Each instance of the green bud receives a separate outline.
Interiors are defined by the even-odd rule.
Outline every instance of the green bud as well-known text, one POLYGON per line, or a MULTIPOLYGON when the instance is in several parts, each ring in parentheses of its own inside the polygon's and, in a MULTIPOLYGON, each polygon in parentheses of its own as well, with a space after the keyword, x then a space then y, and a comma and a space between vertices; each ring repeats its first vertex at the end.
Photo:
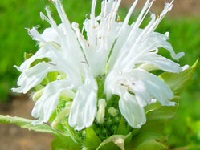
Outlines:
POLYGON ((51 82, 56 80, 58 75, 58 72, 54 71, 53 72, 49 72, 47 75, 48 82, 51 82))
POLYGON ((45 87, 41 84, 37 84, 39 85, 35 86, 34 90, 35 88, 35 91, 37 91, 41 90, 45 87))
POLYGON ((57 77, 58 80, 62 80, 67 78, 67 75, 64 73, 60 73, 57 77))
POLYGON ((117 115, 117 111, 114 107, 110 107, 108 108, 108 112, 111 116, 115 117, 117 115))
POLYGON ((69 101, 69 100, 74 98, 75 97, 75 93, 71 91, 63 91, 65 92, 61 92, 60 95, 60 99, 62 100, 69 101))
POLYGON ((43 93, 43 89, 42 89, 38 91, 33 94, 32 98, 35 102, 36 101, 40 98, 43 93))

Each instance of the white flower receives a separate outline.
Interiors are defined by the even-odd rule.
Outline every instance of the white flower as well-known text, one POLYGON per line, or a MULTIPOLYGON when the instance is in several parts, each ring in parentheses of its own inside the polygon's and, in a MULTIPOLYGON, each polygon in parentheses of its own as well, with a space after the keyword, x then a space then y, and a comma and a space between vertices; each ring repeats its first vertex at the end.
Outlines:
POLYGON ((52 18, 49 10, 47 8, 47 16, 41 13, 41 17, 50 23, 51 27, 45 29, 41 35, 36 28, 32 28, 29 32, 33 39, 39 42, 39 50, 30 58, 25 61, 18 69, 22 73, 18 80, 18 88, 12 89, 16 92, 26 93, 42 82, 49 72, 55 71, 66 76, 64 78, 58 79, 47 84, 42 91, 40 98, 36 102, 31 114, 39 120, 33 123, 40 123, 47 122, 58 104, 61 93, 67 93, 68 97, 72 99, 72 103, 68 119, 68 123, 77 130, 91 126, 96 116, 97 110, 97 102, 104 97, 97 97, 97 93, 99 89, 96 80, 99 76, 105 76, 104 85, 104 93, 107 97, 107 101, 111 100, 112 95, 116 95, 120 96, 119 107, 121 113, 132 128, 138 128, 145 123, 145 114, 144 107, 149 104, 157 101, 167 107, 175 104, 169 100, 173 98, 173 93, 165 83, 157 76, 149 72, 156 69, 176 73, 181 71, 181 67, 176 63, 158 54, 158 48, 163 47, 168 51, 174 59, 179 59, 184 53, 175 54, 171 45, 167 42, 168 38, 168 34, 161 34, 154 31, 167 12, 172 9, 172 3, 166 3, 165 8, 157 18, 155 14, 151 14, 151 19, 144 29, 139 28, 141 24, 148 13, 153 3, 148 0, 134 23, 130 23, 129 20, 138 1, 136 0, 131 7, 123 22, 119 22, 117 18, 117 11, 120 5, 120 0, 104 0, 102 4, 100 16, 95 16, 96 0, 92 0, 92 8, 90 16, 84 22, 83 32, 81 33, 77 23, 70 23, 59 0, 53 1, 61 19, 61 22, 58 26, 52 18), (42 60, 34 66, 33 64, 36 60, 42 60), (45 57, 48 61, 42 61, 45 57), (85 33, 86 37, 82 34, 85 33))

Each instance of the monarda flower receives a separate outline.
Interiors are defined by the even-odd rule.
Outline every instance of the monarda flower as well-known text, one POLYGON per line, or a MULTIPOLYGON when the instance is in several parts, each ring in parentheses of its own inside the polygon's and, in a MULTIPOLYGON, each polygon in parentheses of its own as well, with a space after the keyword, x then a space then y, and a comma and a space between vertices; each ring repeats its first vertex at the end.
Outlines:
MULTIPOLYGON (((173 106, 176 104, 171 101, 173 98, 173 93, 166 83, 154 71, 159 70, 166 72, 177 73, 183 71, 179 64, 158 54, 159 48, 163 48, 170 53, 171 57, 176 60, 183 56, 183 53, 175 54, 174 50, 168 42, 169 33, 162 34, 154 31, 166 14, 172 7, 172 2, 166 3, 164 9, 158 16, 154 14, 150 13, 150 20, 143 29, 141 25, 146 17, 154 1, 147 0, 139 15, 134 22, 130 22, 130 18, 139 0, 135 0, 129 10, 124 20, 120 20, 117 12, 120 5, 121 0, 106 0, 102 1, 101 10, 100 14, 96 16, 96 0, 92 0, 92 7, 90 15, 85 20, 83 24, 83 29, 79 30, 79 24, 74 22, 70 23, 59 0, 52 0, 55 5, 62 23, 57 24, 52 17, 49 8, 46 9, 47 15, 41 14, 41 18, 47 21, 51 25, 40 34, 35 26, 28 31, 32 38, 37 41, 40 49, 17 68, 21 73, 18 80, 18 87, 13 89, 14 92, 25 93, 32 90, 36 90, 33 97, 36 101, 31 115, 39 120, 31 121, 35 125, 50 122, 52 126, 64 120, 75 130, 80 131, 93 125, 97 130, 104 125, 104 127, 108 124, 119 124, 122 117, 130 128, 140 128, 146 121, 145 107, 153 103, 159 103, 163 106, 173 106)), ((112 126, 111 134, 115 133, 115 126, 112 126)))

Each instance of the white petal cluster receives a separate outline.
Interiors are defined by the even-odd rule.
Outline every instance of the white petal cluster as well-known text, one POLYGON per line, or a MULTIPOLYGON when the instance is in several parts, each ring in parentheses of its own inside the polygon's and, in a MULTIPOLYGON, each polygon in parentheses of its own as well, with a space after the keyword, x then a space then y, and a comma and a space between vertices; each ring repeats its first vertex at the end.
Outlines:
POLYGON ((97 97, 98 87, 96 80, 98 76, 105 76, 104 85, 104 93, 109 101, 114 94, 120 96, 119 105, 120 112, 132 128, 139 128, 146 122, 144 107, 149 104, 157 101, 166 106, 175 105, 169 100, 173 98, 173 93, 165 83, 157 76, 151 73, 152 70, 159 70, 176 73, 181 71, 181 67, 176 63, 158 54, 158 48, 164 48, 170 53, 173 59, 179 59, 184 53, 175 54, 171 45, 167 42, 169 33, 161 34, 154 31, 167 12, 171 10, 172 6, 172 2, 165 5, 164 9, 159 16, 152 14, 149 22, 143 29, 139 28, 149 11, 154 2, 147 0, 135 22, 128 22, 139 0, 135 0, 124 20, 120 22, 117 16, 117 12, 120 5, 121 0, 105 0, 102 2, 101 11, 97 17, 95 14, 96 4, 96 0, 92 0, 92 7, 90 16, 83 22, 83 29, 81 33, 78 23, 70 23, 59 0, 53 0, 61 20, 61 23, 57 25, 51 16, 51 12, 47 9, 47 16, 41 13, 41 17, 47 21, 51 26, 43 31, 43 33, 39 33, 35 27, 29 30, 31 37, 39 43, 39 50, 31 57, 24 62, 18 69, 21 73, 18 80, 18 88, 13 89, 15 92, 26 93, 42 82, 49 72, 55 71, 64 74, 66 77, 54 81, 45 86, 41 95, 36 102, 31 115, 38 119, 36 123, 40 123, 47 122, 58 104, 61 92, 67 93, 68 97, 72 100, 68 121, 69 125, 78 130, 91 126, 96 116, 99 101, 102 97, 97 97), (42 61, 33 66, 33 63, 37 60, 41 60, 45 58, 49 61, 42 61))

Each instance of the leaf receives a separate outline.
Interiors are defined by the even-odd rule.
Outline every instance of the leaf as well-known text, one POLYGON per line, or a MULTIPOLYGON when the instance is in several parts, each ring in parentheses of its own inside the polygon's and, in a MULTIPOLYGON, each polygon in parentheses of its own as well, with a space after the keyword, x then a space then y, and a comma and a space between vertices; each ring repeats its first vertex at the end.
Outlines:
POLYGON ((69 125, 67 121, 66 121, 64 122, 63 123, 63 129, 64 129, 63 133, 67 133, 72 140, 76 143, 80 143, 78 144, 82 143, 82 140, 76 131, 69 125))
POLYGON ((5 124, 14 124, 20 126, 22 128, 24 128, 38 132, 43 132, 50 133, 54 135, 54 140, 52 142, 52 149, 55 150, 77 150, 81 149, 81 147, 79 143, 74 142, 74 140, 69 136, 64 136, 63 133, 59 133, 59 132, 54 130, 49 126, 46 124, 41 124, 33 125, 32 122, 34 120, 30 120, 18 117, 4 116, 0 115, 0 123, 5 124))
POLYGON ((137 147, 135 150, 166 150, 169 148, 164 144, 163 144, 158 141, 154 139, 155 140, 147 140, 143 142, 139 145, 137 147))
POLYGON ((70 136, 66 136, 59 135, 55 136, 53 142, 52 140, 51 146, 52 150, 81 150, 81 145, 73 141, 71 137, 70 136))
POLYGON ((121 115, 119 126, 116 133, 118 135, 127 135, 128 134, 130 130, 125 123, 124 119, 121 115))
POLYGON ((164 121, 172 118, 176 113, 176 112, 178 105, 174 105, 176 106, 163 106, 153 111, 149 111, 146 116, 147 117, 147 121, 160 120, 164 121))
POLYGON ((100 145, 101 141, 92 128, 90 127, 91 128, 87 128, 85 129, 86 135, 86 137, 84 141, 84 146, 89 149, 95 149, 100 145))
POLYGON ((34 125, 32 123, 33 120, 30 120, 18 117, 4 116, 0 115, 0 123, 5 124, 14 124, 20 126, 22 128, 24 128, 38 132, 44 132, 48 133, 57 134, 56 131, 55 131, 50 127, 46 124, 42 124, 34 125))
POLYGON ((155 103, 152 103, 148 105, 145 107, 145 111, 148 113, 149 112, 151 112, 160 108, 161 107, 163 106, 158 102, 155 103))
POLYGON ((167 138, 158 132, 162 130, 155 128, 158 127, 159 129, 158 125, 160 124, 153 124, 156 122, 152 122, 149 124, 144 128, 142 128, 138 134, 132 138, 132 141, 127 145, 126 145, 125 149, 128 150, 165 150, 169 147, 166 145, 165 146, 166 139, 167 138), (152 128, 153 126, 153 130, 152 128))
POLYGON ((180 94, 184 88, 185 88, 187 84, 191 79, 193 76, 194 72, 197 67, 198 63, 198 60, 197 60, 192 67, 189 68, 184 71, 183 71, 179 73, 172 73, 166 72, 160 75, 160 76, 170 88, 174 93, 174 95, 180 95, 180 94))
POLYGON ((165 144, 167 139, 165 135, 164 137, 164 129, 166 121, 167 120, 172 117, 175 113, 176 106, 172 107, 168 107, 167 106, 163 107, 155 107, 158 108, 153 110, 155 111, 149 111, 147 114, 147 121, 132 139, 132 141, 127 145, 125 146, 126 150, 167 150, 168 148, 169 147, 165 144))

